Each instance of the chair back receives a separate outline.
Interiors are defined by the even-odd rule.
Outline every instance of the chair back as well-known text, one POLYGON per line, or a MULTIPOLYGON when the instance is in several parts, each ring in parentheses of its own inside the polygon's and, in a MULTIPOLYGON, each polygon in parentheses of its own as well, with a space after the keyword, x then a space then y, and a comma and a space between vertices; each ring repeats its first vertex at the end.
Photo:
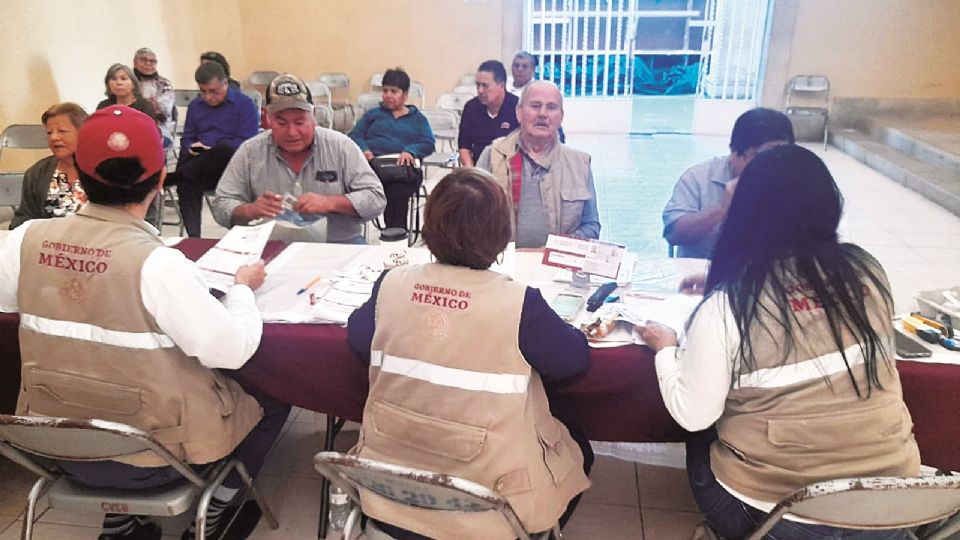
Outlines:
POLYGON ((361 112, 358 116, 362 116, 367 111, 377 108, 382 100, 382 96, 380 92, 367 92, 359 95, 357 105, 361 112))
POLYGON ((333 129, 334 123, 334 111, 328 104, 314 104, 314 114, 317 124, 328 129, 333 129))
POLYGON ((453 93, 466 95, 472 97, 477 96, 477 90, 475 85, 459 85, 454 88, 453 93))
POLYGON ((254 89, 243 89, 242 92, 253 101, 258 111, 258 115, 262 107, 263 102, 264 98, 262 94, 258 91, 254 89))
MULTIPOLYGON (((4 446, 26 453, 56 460, 79 461, 96 461, 113 460, 147 451, 153 452, 199 487, 205 482, 188 466, 174 456, 148 433, 128 425, 100 420, 4 415, 0 415, 0 449, 4 446)), ((14 456, 7 456, 19 462, 14 456)))
POLYGON ((13 124, 6 127, 0 134, 0 170, 10 172, 23 172, 39 159, 51 155, 48 146, 45 126, 38 124, 13 124), (12 153, 6 152, 6 160, 2 160, 6 149, 17 150, 12 153))
POLYGON ((40 124, 13 124, 5 128, 0 135, 0 149, 5 148, 28 149, 47 149, 48 145, 46 131, 46 127, 40 124))
POLYGON ((314 457, 315 468, 334 484, 344 490, 356 504, 360 504, 357 487, 361 486, 398 504, 437 511, 470 512, 499 511, 510 526, 519 539, 529 540, 529 533, 524 529, 508 501, 498 493, 471 481, 449 475, 395 465, 337 452, 321 452, 314 457))
POLYGON ((929 477, 877 477, 842 479, 817 483, 801 489, 781 500, 758 530, 750 536, 749 540, 760 540, 786 513, 829 526, 856 529, 897 529, 910 527, 938 520, 956 513, 960 507, 960 476, 933 476, 929 477))
POLYGON ((372 75, 370 85, 372 91, 377 91, 379 92, 382 88, 383 84, 382 84, 384 73, 376 73, 372 75))
POLYGON ((21 202, 24 173, 0 173, 0 206, 18 207, 21 202))
POLYGON ((200 96, 200 91, 196 89, 174 89, 175 99, 175 106, 177 107, 186 108, 196 98, 200 96))
POLYGON ((471 74, 466 74, 462 76, 459 82, 458 86, 475 86, 476 82, 476 77, 475 73, 469 73, 471 74))
POLYGON ((317 80, 324 83, 330 88, 348 88, 350 85, 349 77, 344 73, 330 72, 332 73, 323 73, 318 76, 317 80))
POLYGON ((304 81, 311 93, 314 104, 323 104, 332 109, 332 95, 330 87, 325 83, 321 81, 304 81))
POLYGON ((445 130, 454 130, 458 129, 459 123, 459 118, 455 113, 450 110, 444 110, 435 109, 431 110, 421 110, 421 113, 426 117, 431 128, 435 132, 445 130))
POLYGON ((274 71, 253 71, 248 79, 249 84, 256 86, 268 86, 272 80, 281 73, 274 71))
POLYGON ((465 94, 449 93, 439 95, 436 104, 436 109, 443 110, 454 111, 458 113, 458 114, 462 112, 465 104, 473 97, 465 94))
POLYGON ((419 101, 418 106, 421 110, 425 107, 426 101, 426 94, 425 89, 421 82, 413 81, 410 83, 410 87, 408 91, 408 97, 419 101))
POLYGON ((816 110, 821 109, 826 112, 829 103, 830 83, 828 78, 824 76, 814 75, 799 75, 790 79, 787 87, 785 105, 787 111, 797 107, 795 103, 798 99, 806 109, 816 110))

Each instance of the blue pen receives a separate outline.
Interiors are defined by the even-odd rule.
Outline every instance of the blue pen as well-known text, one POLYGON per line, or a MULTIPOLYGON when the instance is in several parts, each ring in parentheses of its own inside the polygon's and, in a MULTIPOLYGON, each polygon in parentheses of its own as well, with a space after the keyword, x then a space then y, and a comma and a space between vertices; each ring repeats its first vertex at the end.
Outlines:
POLYGON ((939 344, 945 348, 952 351, 960 351, 960 340, 954 338, 940 337, 939 344))

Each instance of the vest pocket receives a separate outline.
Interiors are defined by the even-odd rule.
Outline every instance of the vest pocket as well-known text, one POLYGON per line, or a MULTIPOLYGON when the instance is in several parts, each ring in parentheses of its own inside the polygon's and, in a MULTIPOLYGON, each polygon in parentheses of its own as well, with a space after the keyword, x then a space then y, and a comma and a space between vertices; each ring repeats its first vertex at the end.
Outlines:
POLYGON ((371 417, 372 431, 383 438, 410 448, 463 462, 470 462, 478 456, 483 448, 487 430, 484 428, 425 415, 382 401, 376 401, 371 408, 371 417))
POLYGON ((28 395, 30 411, 50 416, 78 417, 87 416, 98 418, 107 412, 113 420, 118 416, 132 416, 138 413, 141 407, 141 392, 139 388, 113 383, 67 373, 56 372, 33 368, 28 371, 24 385, 28 395))
POLYGON ((560 422, 551 416, 547 416, 537 422, 535 429, 543 452, 544 462, 552 478, 555 485, 561 484, 567 477, 576 464, 569 446, 570 442, 566 436, 564 428, 560 422))
POLYGON ((863 445, 872 446, 882 441, 899 440, 909 435, 909 426, 905 431, 904 426, 905 417, 902 406, 885 405, 868 410, 858 410, 842 413, 833 413, 802 417, 773 417, 767 419, 767 438, 772 445, 785 448, 797 448, 814 449, 818 451, 831 451, 863 445), (864 417, 871 419, 868 423, 864 421, 864 417))
POLYGON ((561 233, 571 233, 579 227, 581 220, 585 201, 589 200, 591 196, 588 189, 568 187, 561 189, 560 194, 561 203, 560 208, 560 221, 561 233))

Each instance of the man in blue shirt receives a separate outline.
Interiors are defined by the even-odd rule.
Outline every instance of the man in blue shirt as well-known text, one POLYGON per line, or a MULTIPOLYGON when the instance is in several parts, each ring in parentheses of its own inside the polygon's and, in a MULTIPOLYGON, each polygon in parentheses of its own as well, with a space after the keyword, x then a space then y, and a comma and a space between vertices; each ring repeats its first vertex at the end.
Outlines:
POLYGON ((191 237, 199 237, 201 233, 202 198, 204 191, 214 190, 223 172, 237 148, 245 141, 258 133, 258 111, 253 101, 238 89, 229 86, 227 75, 220 64, 213 62, 200 64, 195 73, 195 79, 200 89, 200 96, 192 101, 188 108, 177 169, 171 177, 177 186, 180 208, 187 234, 191 237))
POLYGON ((479 66, 476 76, 476 83, 478 96, 470 100, 465 104, 460 124, 458 140, 458 151, 461 164, 468 167, 473 166, 482 152, 493 140, 507 135, 519 126, 516 113, 518 97, 506 91, 506 69, 500 61, 488 60, 479 66))

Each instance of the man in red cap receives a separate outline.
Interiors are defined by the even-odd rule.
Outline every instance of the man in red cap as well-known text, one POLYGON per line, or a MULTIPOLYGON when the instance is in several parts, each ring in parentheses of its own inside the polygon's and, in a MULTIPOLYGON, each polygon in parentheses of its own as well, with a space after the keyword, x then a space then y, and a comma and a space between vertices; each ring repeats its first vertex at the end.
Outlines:
MULTIPOLYGON (((290 407, 246 394, 237 383, 214 369, 239 369, 258 348, 263 324, 252 293, 266 278, 262 262, 240 268, 222 304, 209 294, 195 265, 177 250, 163 246, 156 229, 143 220, 150 205, 163 187, 165 159, 158 130, 152 118, 127 107, 113 106, 98 111, 82 124, 75 156, 80 180, 90 202, 74 216, 65 219, 28 221, 11 233, 0 252, 0 311, 20 311, 21 387, 16 414, 100 419, 132 425, 153 434, 174 455, 194 464, 209 463, 233 454, 255 475, 281 429, 290 407)), ((180 476, 150 452, 114 461, 58 464, 64 473, 80 484, 146 490, 176 481, 180 476)), ((207 535, 220 534, 231 513, 240 511, 229 538, 245 538, 260 517, 255 502, 238 509, 240 479, 235 473, 217 491, 207 517, 207 535), (233 531, 240 524, 250 530, 233 531)), ((107 514, 100 539, 159 539, 160 526, 136 516, 107 514)), ((193 538, 190 528, 183 537, 193 538)))

